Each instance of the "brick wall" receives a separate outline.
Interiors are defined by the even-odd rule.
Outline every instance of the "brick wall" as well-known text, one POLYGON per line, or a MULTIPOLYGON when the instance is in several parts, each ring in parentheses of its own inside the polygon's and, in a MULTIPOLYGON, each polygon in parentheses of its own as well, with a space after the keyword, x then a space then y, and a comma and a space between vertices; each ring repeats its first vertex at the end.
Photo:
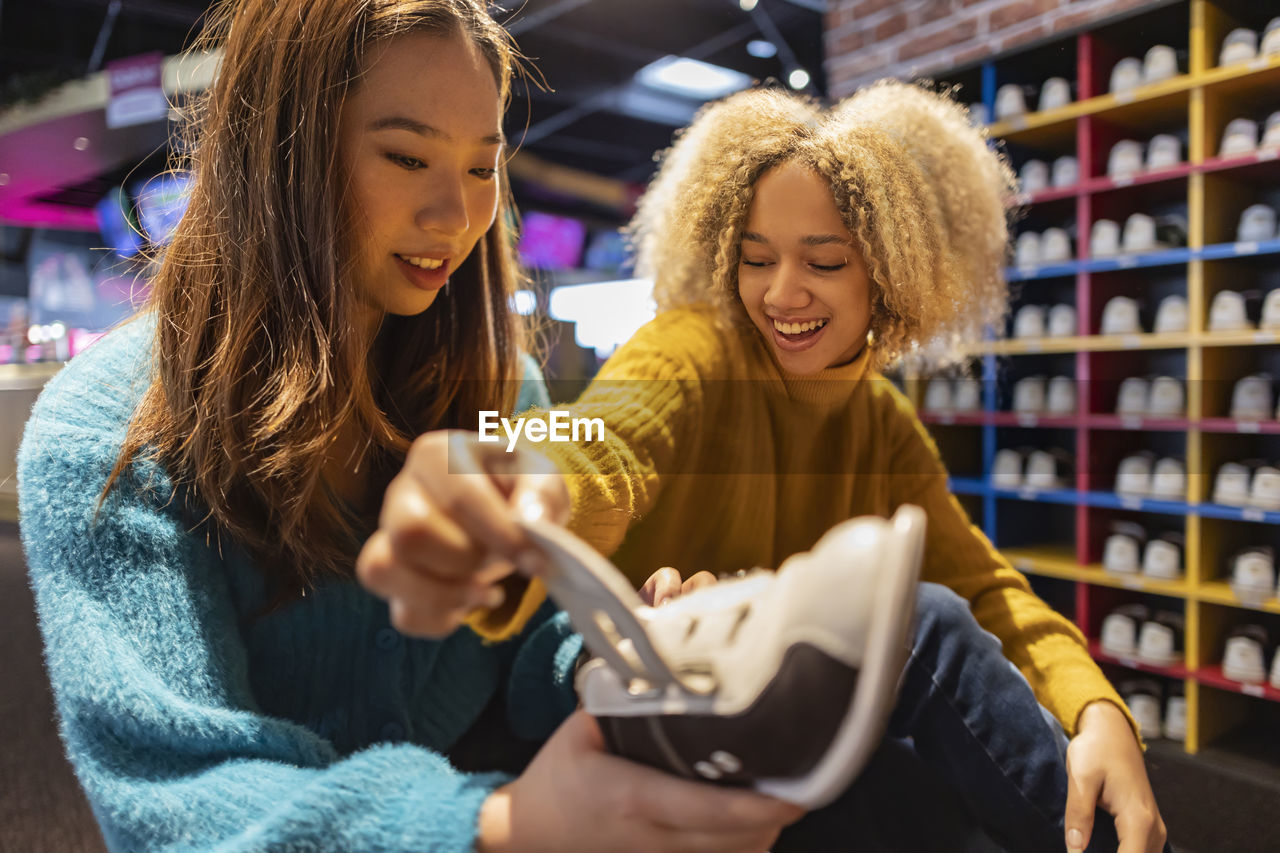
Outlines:
POLYGON ((1160 0, 895 0, 832 0, 825 26, 826 68, 831 96, 838 97, 851 93, 857 86, 885 76, 904 78, 919 75, 927 75, 974 63, 989 56, 1088 25, 1122 12, 1159 4, 1160 0))

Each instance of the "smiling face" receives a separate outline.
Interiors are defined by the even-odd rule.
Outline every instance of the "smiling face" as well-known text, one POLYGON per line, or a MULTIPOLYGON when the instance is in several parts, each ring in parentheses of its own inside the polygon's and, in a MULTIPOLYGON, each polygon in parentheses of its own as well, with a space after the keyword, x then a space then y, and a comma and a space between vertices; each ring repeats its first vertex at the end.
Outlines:
POLYGON ((372 319, 386 313, 409 316, 424 312, 495 220, 499 196, 498 168, 502 147, 500 100, 493 72, 480 51, 465 37, 415 33, 396 37, 372 50, 368 64, 345 100, 340 123, 339 151, 350 182, 348 197, 355 222, 355 276, 372 319))
POLYGON ((804 376, 851 361, 864 347, 870 322, 870 280, 864 263, 837 208, 830 185, 810 167, 790 161, 768 171, 757 182, 743 237, 738 277, 739 296, 753 322, 768 343, 782 369, 804 376))

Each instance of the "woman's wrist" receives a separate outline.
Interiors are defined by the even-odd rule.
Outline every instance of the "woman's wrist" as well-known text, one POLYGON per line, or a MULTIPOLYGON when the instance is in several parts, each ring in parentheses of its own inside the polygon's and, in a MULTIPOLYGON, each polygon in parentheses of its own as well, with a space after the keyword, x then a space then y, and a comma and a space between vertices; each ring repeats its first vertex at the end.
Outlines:
POLYGON ((475 845, 476 853, 509 853, 513 850, 511 835, 511 800, 509 786, 504 786, 491 793, 482 804, 478 818, 478 828, 475 845))
POLYGON ((1077 734, 1082 733, 1091 726, 1108 725, 1118 725, 1132 732, 1132 727, 1124 711, 1109 699, 1097 699, 1087 704, 1081 711, 1077 719, 1077 734))

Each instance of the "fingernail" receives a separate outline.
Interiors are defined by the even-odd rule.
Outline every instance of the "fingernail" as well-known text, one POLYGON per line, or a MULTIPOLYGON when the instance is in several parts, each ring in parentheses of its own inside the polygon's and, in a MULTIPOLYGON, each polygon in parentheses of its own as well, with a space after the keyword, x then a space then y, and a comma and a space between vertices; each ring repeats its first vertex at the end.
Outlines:
POLYGON ((1073 828, 1067 831, 1066 836, 1067 845, 1069 853, 1081 853, 1084 846, 1084 839, 1083 835, 1079 829, 1073 828))
POLYGON ((543 502, 537 494, 530 490, 521 494, 517 500, 517 511, 521 518, 527 521, 537 521, 543 519, 546 514, 546 508, 543 502))

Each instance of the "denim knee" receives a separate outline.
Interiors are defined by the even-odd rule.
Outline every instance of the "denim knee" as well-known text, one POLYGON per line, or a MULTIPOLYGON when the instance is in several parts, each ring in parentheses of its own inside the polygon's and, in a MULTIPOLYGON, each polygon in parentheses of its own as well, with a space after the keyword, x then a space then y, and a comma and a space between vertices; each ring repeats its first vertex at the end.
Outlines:
POLYGON ((980 626, 965 599, 946 586, 928 582, 918 584, 916 622, 913 647, 917 652, 932 653, 949 658, 956 654, 995 654, 1003 658, 1002 644, 998 639, 980 626))
POLYGON ((937 583, 921 582, 918 586, 916 603, 918 634, 927 630, 940 632, 946 635, 977 633, 984 633, 974 617, 967 601, 948 587, 937 583))

